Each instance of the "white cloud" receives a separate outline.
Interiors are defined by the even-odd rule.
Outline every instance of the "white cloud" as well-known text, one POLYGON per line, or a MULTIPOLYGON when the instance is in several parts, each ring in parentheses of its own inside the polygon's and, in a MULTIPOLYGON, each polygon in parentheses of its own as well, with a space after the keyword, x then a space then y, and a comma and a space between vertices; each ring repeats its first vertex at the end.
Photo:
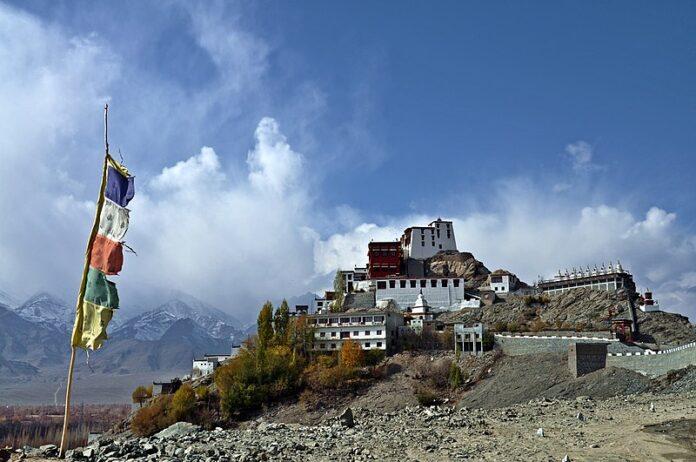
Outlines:
POLYGON ((262 191, 270 191, 276 194, 281 194, 297 186, 297 182, 301 172, 303 161, 302 156, 294 152, 288 144, 285 137, 279 130, 278 124, 273 118, 264 117, 256 129, 255 134, 257 142, 254 150, 249 152, 247 160, 250 169, 249 176, 250 183, 262 191))
POLYGON ((591 161, 593 161, 594 149, 590 144, 584 141, 577 141, 577 142, 569 144, 565 147, 565 153, 571 160, 574 171, 585 171, 597 168, 598 166, 591 161))

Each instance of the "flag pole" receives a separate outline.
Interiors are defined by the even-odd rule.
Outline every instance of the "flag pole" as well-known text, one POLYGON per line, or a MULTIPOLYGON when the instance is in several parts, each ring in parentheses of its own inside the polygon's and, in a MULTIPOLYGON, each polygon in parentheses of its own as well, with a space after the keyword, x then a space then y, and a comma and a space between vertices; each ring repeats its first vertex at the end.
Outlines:
MULTIPOLYGON (((81 284, 76 307, 75 327, 82 323, 83 319, 82 307, 85 293, 92 247, 99 228, 99 220, 103 203, 102 199, 105 191, 108 160, 109 156, 108 133, 108 104, 105 104, 104 111, 104 138, 105 152, 100 193, 92 229, 87 246, 81 284)), ((71 340, 71 354, 69 362, 68 375, 66 390, 65 408, 59 457, 63 458, 68 447, 69 426, 70 414, 70 406, 76 348, 75 333, 75 328, 71 340)))

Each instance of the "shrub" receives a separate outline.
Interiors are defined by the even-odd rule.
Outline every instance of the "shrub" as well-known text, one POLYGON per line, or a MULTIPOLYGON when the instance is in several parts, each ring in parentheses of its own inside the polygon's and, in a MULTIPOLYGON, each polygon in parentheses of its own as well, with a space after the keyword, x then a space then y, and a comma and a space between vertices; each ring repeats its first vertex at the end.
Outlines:
POLYGON ((199 400, 207 402, 210 398, 210 390, 208 387, 201 385, 195 389, 196 397, 199 400))
POLYGON ((359 343, 353 340, 346 340, 343 344, 340 351, 339 361, 340 365, 350 369, 360 367, 364 364, 364 353, 359 343))
POLYGON ((530 327, 533 332, 539 332, 545 330, 547 327, 547 323, 541 319, 538 318, 532 322, 530 327))
POLYGON ((312 389, 320 392, 328 390, 347 389, 351 388, 355 384, 350 381, 356 377, 355 369, 351 369, 341 365, 327 368, 317 364, 308 367, 305 375, 307 384, 312 389))
POLYGON ((450 366, 449 375, 449 384, 451 388, 456 389, 462 385, 463 381, 463 376, 461 370, 458 365, 453 361, 450 366))
POLYGON ((507 325, 507 323, 503 321, 496 321, 493 326, 493 330, 496 332, 502 332, 506 331, 507 325))
POLYGON ((484 351, 487 351, 493 348, 495 340, 494 335, 492 332, 488 331, 484 331, 482 341, 482 346, 484 351))
POLYGON ((222 393, 221 402, 221 409, 224 414, 229 417, 238 412, 242 412, 260 407, 263 396, 262 390, 256 384, 246 384, 236 383, 222 393))
POLYGON ((424 388, 420 388, 415 390, 414 394, 419 404, 423 406, 431 406, 439 404, 441 401, 437 395, 430 390, 424 388))
POLYGON ((173 424, 175 420, 170 408, 171 407, 172 395, 162 395, 154 399, 149 405, 138 410, 131 423, 131 428, 134 433, 139 436, 149 436, 173 424))
POLYGON ((517 332, 520 330, 519 324, 518 323, 514 321, 511 321, 507 323, 507 331, 512 333, 517 332))
POLYGON ((189 383, 184 384, 174 393, 172 401, 172 412, 174 417, 177 421, 191 419, 196 405, 196 394, 189 383))

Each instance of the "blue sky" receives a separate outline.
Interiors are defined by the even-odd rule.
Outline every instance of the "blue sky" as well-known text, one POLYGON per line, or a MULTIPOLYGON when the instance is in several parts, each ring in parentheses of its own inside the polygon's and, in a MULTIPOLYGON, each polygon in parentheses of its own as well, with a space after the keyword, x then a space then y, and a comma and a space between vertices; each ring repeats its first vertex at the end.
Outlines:
POLYGON ((63 273, 79 275, 79 255, 88 229, 100 158, 100 104, 111 103, 111 147, 122 151, 129 167, 138 173, 139 202, 134 202, 131 238, 140 255, 128 262, 121 281, 132 293, 176 286, 240 314, 255 309, 260 300, 324 288, 332 268, 364 263, 364 245, 371 238, 397 237, 402 227, 439 216, 455 219, 458 243, 492 267, 506 267, 529 280, 563 267, 620 259, 634 271, 640 287, 649 286, 675 310, 696 315, 696 211, 693 186, 696 107, 696 6, 690 2, 671 2, 669 7, 653 2, 498 2, 243 2, 233 3, 123 2, 28 2, 0 6, 5 39, 0 54, 11 62, 0 90, 10 102, 0 116, 6 122, 3 151, 6 179, 0 190, 23 192, 26 203, 21 214, 7 197, 0 209, 17 217, 13 224, 0 224, 0 255, 21 270, 0 272, 0 288, 23 295, 43 287, 71 296, 75 278, 34 270, 39 254, 33 242, 59 236, 61 245, 47 247, 52 260, 64 261, 63 273), (47 200, 54 201, 51 216, 30 214, 47 200), (62 172, 62 180, 56 185, 36 165, 62 172), (17 171, 30 178, 31 188, 11 182, 17 171), (271 283, 268 272, 290 273, 271 283), (224 277, 240 281, 232 288, 224 277))

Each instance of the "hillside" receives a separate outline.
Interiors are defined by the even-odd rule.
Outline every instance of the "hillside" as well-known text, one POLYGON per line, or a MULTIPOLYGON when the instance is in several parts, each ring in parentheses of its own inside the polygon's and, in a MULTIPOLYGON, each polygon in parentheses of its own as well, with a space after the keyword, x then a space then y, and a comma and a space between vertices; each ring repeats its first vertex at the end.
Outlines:
POLYGON ((470 252, 442 251, 425 261, 425 272, 424 276, 441 276, 460 277, 466 279, 467 288, 477 288, 486 282, 488 276, 491 272, 483 263, 479 261, 470 252))
MULTIPOLYGON (((587 289, 578 289, 553 296, 544 295, 533 297, 511 295, 503 302, 484 307, 443 314, 438 319, 446 323, 462 322, 468 324, 480 322, 492 328, 501 323, 516 323, 521 330, 527 330, 535 320, 540 319, 551 329, 609 330, 613 316, 629 314, 625 291, 612 292, 587 289)), ((639 340, 660 345, 680 344, 696 340, 696 327, 688 322, 688 318, 678 314, 665 312, 645 313, 638 310, 638 319, 641 336, 639 340)))

